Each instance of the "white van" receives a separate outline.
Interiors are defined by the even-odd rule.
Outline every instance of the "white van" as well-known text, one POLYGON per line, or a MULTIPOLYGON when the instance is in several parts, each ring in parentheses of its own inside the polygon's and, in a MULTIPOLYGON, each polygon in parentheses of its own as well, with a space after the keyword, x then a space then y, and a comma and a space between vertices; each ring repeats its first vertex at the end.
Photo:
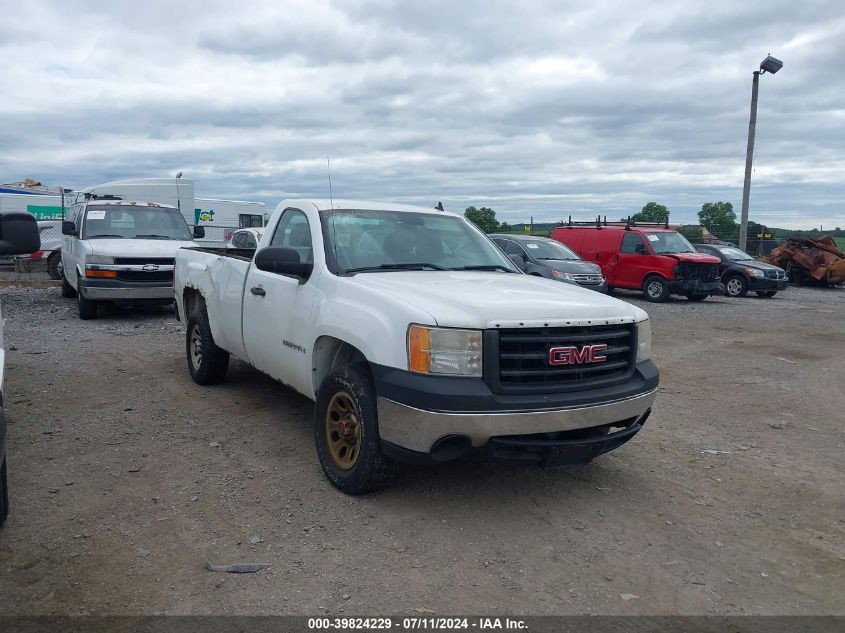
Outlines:
POLYGON ((154 202, 111 199, 104 193, 72 204, 68 220, 62 224, 62 296, 77 297, 79 318, 84 319, 96 318, 98 305, 101 301, 113 301, 126 304, 151 303, 169 303, 173 301, 173 275, 175 254, 180 248, 194 246, 193 237, 203 237, 204 227, 194 227, 193 234, 176 206, 154 202))

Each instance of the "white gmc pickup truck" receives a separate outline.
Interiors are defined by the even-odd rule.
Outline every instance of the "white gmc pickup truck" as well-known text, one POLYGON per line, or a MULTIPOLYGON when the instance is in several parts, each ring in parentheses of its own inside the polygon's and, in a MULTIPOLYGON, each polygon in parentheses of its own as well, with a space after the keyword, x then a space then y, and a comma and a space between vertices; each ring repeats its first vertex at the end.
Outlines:
POLYGON ((525 275, 469 220, 440 210, 383 203, 337 200, 286 200, 276 208, 256 251, 192 248, 178 250, 175 266, 175 292, 180 318, 185 321, 187 362, 192 378, 201 385, 224 379, 231 353, 315 401, 314 434, 318 458, 329 481, 346 494, 361 494, 379 487, 389 479, 394 461, 440 462, 479 450, 493 458, 552 466, 576 466, 623 444, 642 428, 651 410, 658 383, 658 371, 651 361, 651 325, 644 310, 586 289, 525 275))

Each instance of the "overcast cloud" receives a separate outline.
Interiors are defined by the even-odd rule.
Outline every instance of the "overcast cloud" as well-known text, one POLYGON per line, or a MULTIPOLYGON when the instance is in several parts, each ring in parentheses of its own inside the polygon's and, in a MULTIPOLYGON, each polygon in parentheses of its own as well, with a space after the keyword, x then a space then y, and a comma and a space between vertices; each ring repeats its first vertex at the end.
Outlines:
POLYGON ((471 204, 493 206, 501 219, 513 221, 629 215, 651 199, 668 205, 674 221, 691 221, 703 202, 727 199, 740 209, 752 72, 769 51, 785 63, 780 74, 762 76, 750 217, 779 227, 845 226, 845 68, 845 12, 840 1, 632 2, 365 1, 187 2, 101 3, 0 0, 4 22, 0 30, 0 183, 35 177, 46 184, 82 187, 120 177, 166 176, 180 171, 196 180, 197 195, 260 200, 272 205, 286 197, 327 195, 326 155, 330 155, 335 196, 436 204, 458 211, 471 204))

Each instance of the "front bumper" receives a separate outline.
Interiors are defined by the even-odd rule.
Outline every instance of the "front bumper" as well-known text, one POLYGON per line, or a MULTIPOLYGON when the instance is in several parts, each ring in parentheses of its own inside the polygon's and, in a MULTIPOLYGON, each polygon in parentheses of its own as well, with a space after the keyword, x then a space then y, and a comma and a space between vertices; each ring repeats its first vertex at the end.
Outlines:
POLYGON ((788 286, 788 279, 777 279, 749 277, 749 290, 754 291, 780 291, 785 290, 788 286))
POLYGON ((466 448, 495 447, 522 437, 523 444, 535 446, 551 440, 565 442, 574 439, 560 435, 574 431, 621 426, 627 430, 640 423, 627 439, 640 428, 655 399, 659 375, 651 360, 638 365, 632 378, 619 385, 580 392, 524 396, 492 394, 480 379, 421 376, 398 370, 375 366, 373 371, 378 397, 379 432, 383 441, 393 448, 422 457, 429 456, 438 461, 438 446, 447 441, 453 445, 465 444, 466 448), (552 434, 546 437, 536 437, 543 434, 552 434))
POLYGON ((669 282, 669 286, 671 294, 724 295, 726 291, 724 284, 720 280, 711 281, 707 281, 684 279, 677 279, 669 282))
POLYGON ((174 286, 172 281, 166 282, 130 282, 118 280, 92 279, 87 279, 80 282, 80 291, 84 298, 95 300, 113 300, 122 301, 145 300, 174 300, 174 286))

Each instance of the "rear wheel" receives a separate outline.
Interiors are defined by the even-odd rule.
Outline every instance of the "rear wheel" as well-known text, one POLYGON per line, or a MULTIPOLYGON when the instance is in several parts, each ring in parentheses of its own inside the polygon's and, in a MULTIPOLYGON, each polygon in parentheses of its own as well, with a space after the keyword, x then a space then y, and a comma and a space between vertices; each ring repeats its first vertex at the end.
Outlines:
POLYGON ((650 301, 658 303, 668 301, 670 294, 669 286, 665 279, 656 275, 652 275, 646 279, 643 285, 643 291, 645 298, 650 301))
POLYGON ((61 251, 54 251, 49 257, 47 261, 47 271, 50 277, 55 280, 63 279, 63 268, 61 255, 61 251))
POLYGON ((748 282, 742 275, 732 275, 726 279, 725 283, 726 289, 726 294, 731 297, 746 297, 748 290, 748 282))
POLYGON ((81 284, 78 284, 77 297, 78 313, 79 319, 86 320, 97 318, 98 308, 98 302, 84 297, 83 294, 81 284))
POLYGON ((225 378, 229 364, 229 353, 216 345, 213 338, 208 320, 207 311, 203 305, 194 309, 187 321, 186 346, 187 361, 192 380, 201 385, 207 385, 220 382, 225 378))
POLYGON ((353 364, 326 377, 318 391, 314 415, 314 435, 319 461, 327 478, 337 488, 348 495, 360 495, 383 487, 391 478, 394 471, 393 462, 382 454, 378 425, 375 390, 365 364, 353 364))
POLYGON ((764 298, 769 298, 774 297, 777 293, 777 291, 756 291, 756 293, 759 297, 764 298))

